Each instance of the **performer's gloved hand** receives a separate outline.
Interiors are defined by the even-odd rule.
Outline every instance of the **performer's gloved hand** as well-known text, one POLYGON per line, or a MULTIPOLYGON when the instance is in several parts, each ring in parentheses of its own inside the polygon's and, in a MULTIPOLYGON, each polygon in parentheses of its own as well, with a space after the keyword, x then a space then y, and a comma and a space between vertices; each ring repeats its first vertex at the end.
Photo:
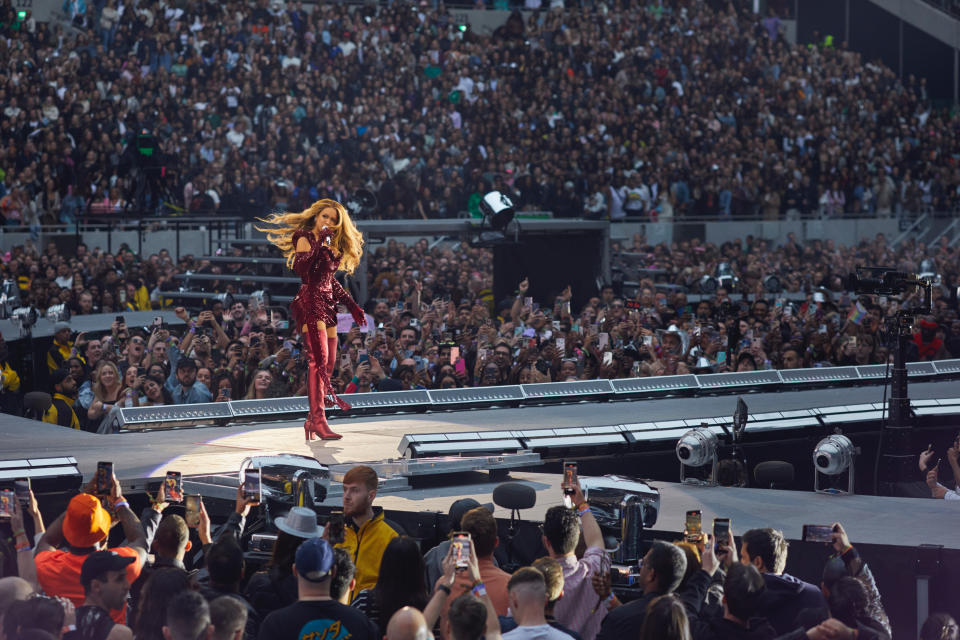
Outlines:
POLYGON ((334 234, 333 230, 327 227, 323 227, 320 232, 319 237, 320 242, 325 245, 330 246, 332 243, 332 239, 334 234))
POLYGON ((366 320, 366 316, 362 308, 354 304, 349 309, 353 319, 356 324, 360 326, 366 326, 367 322, 366 320))

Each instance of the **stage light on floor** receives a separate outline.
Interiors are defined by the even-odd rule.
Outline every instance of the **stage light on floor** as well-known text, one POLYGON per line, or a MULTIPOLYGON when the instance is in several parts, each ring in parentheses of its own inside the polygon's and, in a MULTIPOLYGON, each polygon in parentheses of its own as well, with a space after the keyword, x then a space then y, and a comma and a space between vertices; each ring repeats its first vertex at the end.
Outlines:
POLYGON ((154 406, 144 407, 115 407, 103 420, 98 430, 100 434, 133 431, 210 426, 222 426, 234 419, 230 402, 154 406))
POLYGON ((707 428, 699 427, 686 432, 678 441, 676 447, 676 454, 681 464, 680 478, 682 483, 714 486, 717 481, 718 450, 719 442, 718 437, 707 428), (687 467, 693 468, 706 466, 711 464, 711 470, 708 480, 703 480, 686 477, 687 467))
POLYGON ((634 564, 643 556, 640 552, 642 530, 650 528, 656 523, 660 506, 660 491, 644 481, 615 475, 607 475, 600 477, 580 477, 580 483, 585 498, 589 500, 592 511, 603 533, 617 539, 620 544, 611 552, 615 563, 622 564, 634 564))
POLYGON ((70 308, 66 304, 62 303, 48 307, 45 315, 47 320, 52 323, 65 322, 69 320, 71 316, 70 308))
POLYGON ((15 326, 18 326, 21 330, 21 332, 31 329, 36 323, 38 319, 37 309, 27 306, 15 309, 11 314, 11 320, 15 326))
POLYGON ((814 490, 819 493, 840 494, 854 494, 855 457, 859 451, 848 437, 840 434, 835 434, 822 439, 816 446, 813 453, 813 460, 815 467, 815 477, 814 490), (821 489, 820 482, 821 475, 832 476, 837 476, 846 471, 848 475, 848 487, 847 491, 835 489, 821 489))

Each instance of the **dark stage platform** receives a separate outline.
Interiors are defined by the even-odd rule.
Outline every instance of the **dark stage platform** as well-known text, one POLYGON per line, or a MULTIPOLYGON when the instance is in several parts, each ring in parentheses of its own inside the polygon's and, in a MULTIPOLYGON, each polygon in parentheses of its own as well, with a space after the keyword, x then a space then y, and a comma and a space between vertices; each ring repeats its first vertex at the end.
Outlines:
MULTIPOLYGON (((113 460, 118 475, 127 487, 140 488, 146 479, 160 478, 168 468, 181 471, 185 476, 235 472, 245 457, 282 452, 309 455, 327 465, 384 460, 398 457, 398 445, 406 434, 591 426, 685 419, 732 414, 737 399, 731 396, 653 399, 605 403, 590 403, 404 415, 339 418, 331 423, 344 437, 343 441, 304 443, 301 423, 284 422, 103 435, 74 431, 34 421, 7 416, 0 417, 0 437, 3 459, 74 456, 84 477, 90 477, 98 460, 113 460)), ((654 481, 664 493, 658 529, 680 530, 685 509, 703 506, 705 519, 718 515, 731 516, 739 529, 776 523, 797 537, 803 524, 838 520, 856 524, 858 540, 880 544, 913 546, 923 541, 960 549, 960 538, 955 532, 960 522, 958 503, 918 499, 818 495, 810 491, 781 491, 721 488, 699 488, 654 481), (916 531, 902 525, 906 522, 924 522, 923 537, 918 541, 916 531)), ((752 414, 882 401, 880 386, 744 395, 752 414)), ((387 508, 445 511, 453 498, 469 494, 488 499, 493 485, 468 474, 465 478, 450 478, 446 486, 405 490, 382 498, 387 508)), ((528 479, 538 491, 538 507, 523 517, 536 518, 558 501, 557 476, 538 469, 511 471, 513 479, 528 479)), ((957 382, 911 383, 910 392, 912 400, 958 396, 957 382)), ((661 466, 679 467, 672 449, 654 454, 661 466)), ((649 465, 636 463, 631 475, 650 477, 649 465)))

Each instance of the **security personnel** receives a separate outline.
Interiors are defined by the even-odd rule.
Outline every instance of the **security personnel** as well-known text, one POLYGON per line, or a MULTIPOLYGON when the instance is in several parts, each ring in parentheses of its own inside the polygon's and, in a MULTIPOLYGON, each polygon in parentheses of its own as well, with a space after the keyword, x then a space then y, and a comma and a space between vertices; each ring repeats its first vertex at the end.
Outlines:
POLYGON ((47 358, 48 371, 52 373, 58 369, 65 368, 67 360, 71 357, 73 347, 73 343, 70 339, 71 330, 70 325, 65 322, 56 322, 54 328, 54 338, 53 343, 48 351, 47 358))
POLYGON ((79 430, 81 425, 73 408, 77 392, 76 382, 67 369, 60 368, 50 374, 54 392, 52 404, 42 417, 45 422, 79 430))

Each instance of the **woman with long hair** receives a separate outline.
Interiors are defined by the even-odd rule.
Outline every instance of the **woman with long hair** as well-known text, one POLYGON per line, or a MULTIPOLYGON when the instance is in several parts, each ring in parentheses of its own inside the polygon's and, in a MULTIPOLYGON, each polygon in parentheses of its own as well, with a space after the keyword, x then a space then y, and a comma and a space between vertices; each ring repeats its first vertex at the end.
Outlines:
POLYGON ((337 397, 330 380, 336 362, 337 340, 336 322, 337 304, 345 305, 358 325, 366 325, 365 314, 334 276, 338 270, 353 274, 362 256, 363 239, 343 205, 331 199, 321 199, 300 213, 274 214, 263 220, 277 228, 264 229, 269 240, 283 252, 288 266, 302 278, 302 285, 290 307, 297 326, 306 339, 308 362, 308 392, 310 411, 304 426, 308 442, 315 433, 325 440, 334 440, 343 437, 330 429, 325 416, 325 398, 328 394, 341 409, 348 410, 350 405, 337 397))
POLYGON ((267 369, 258 368, 253 375, 244 399, 262 399, 272 397, 271 390, 274 381, 272 372, 267 369))
POLYGON ((139 640, 163 640, 162 629, 166 622, 167 607, 174 597, 184 591, 194 588, 189 574, 183 569, 172 567, 165 567, 156 570, 144 584, 138 603, 135 620, 132 625, 135 637, 139 640))
POLYGON ((112 361, 102 360, 97 366, 93 379, 92 388, 94 399, 89 408, 87 416, 92 423, 96 424, 122 399, 122 385, 121 375, 117 367, 112 361))
POLYGON ((683 604, 678 597, 671 593, 656 598, 649 603, 644 621, 640 631, 640 640, 691 640, 691 635, 688 618, 683 604))
POLYGON ((373 589, 360 591, 350 605, 359 609, 375 624, 379 625, 381 635, 385 635, 387 623, 395 612, 405 606, 411 606, 420 610, 424 609, 429 599, 425 580, 426 570, 425 563, 416 541, 407 536, 397 536, 390 541, 384 551, 381 561, 377 584, 373 589))

